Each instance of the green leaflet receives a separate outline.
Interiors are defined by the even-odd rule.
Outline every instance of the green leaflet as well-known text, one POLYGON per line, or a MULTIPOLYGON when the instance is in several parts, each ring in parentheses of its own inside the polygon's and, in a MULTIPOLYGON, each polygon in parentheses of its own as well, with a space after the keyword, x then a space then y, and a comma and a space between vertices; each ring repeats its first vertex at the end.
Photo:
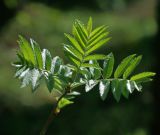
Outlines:
POLYGON ((80 69, 80 73, 83 75, 86 80, 90 80, 91 78, 91 74, 87 68, 81 67, 80 69))
POLYGON ((104 79, 110 78, 111 74, 112 75, 114 64, 114 57, 112 53, 111 52, 108 56, 107 54, 107 57, 103 64, 103 75, 104 79))
POLYGON ((78 50, 76 51, 78 51, 83 54, 84 54, 84 52, 82 48, 77 41, 77 40, 68 34, 65 33, 65 35, 68 39, 73 47, 76 49, 78 50))
POLYGON ((85 52, 87 53, 85 54, 89 54, 93 52, 94 51, 95 51, 107 43, 110 39, 111 38, 108 38, 104 39, 100 41, 93 46, 85 52))
POLYGON ((106 33, 103 33, 96 38, 89 41, 87 48, 88 50, 95 45, 108 36, 109 32, 104 32, 106 33))
POLYGON ((61 109, 70 104, 73 104, 74 102, 69 100, 65 98, 63 98, 59 101, 58 106, 58 108, 61 109))
POLYGON ((126 86, 128 91, 131 93, 133 93, 134 89, 135 91, 135 86, 134 81, 127 80, 126 86))
POLYGON ((53 58, 51 64, 52 62, 51 67, 51 72, 52 74, 56 74, 59 70, 61 64, 62 66, 63 62, 59 56, 57 56, 53 58))
POLYGON ((110 81, 106 80, 102 80, 101 82, 100 80, 99 87, 99 91, 101 99, 104 101, 106 98, 110 88, 110 81))
POLYGON ((142 58, 142 56, 139 56, 135 58, 130 62, 130 64, 124 73, 123 76, 124 79, 128 78, 128 77, 134 70, 140 62, 142 58))
POLYGON ((112 79, 111 86, 113 95, 117 102, 119 102, 121 95, 121 89, 119 87, 119 80, 118 79, 114 79, 113 81, 112 79))
POLYGON ((51 67, 52 58, 50 53, 47 49, 43 49, 42 54, 43 64, 43 68, 46 70, 50 71, 51 67))
POLYGON ((84 61, 95 60, 104 60, 106 57, 106 55, 98 54, 92 54, 94 55, 89 55, 84 58, 84 61))
POLYGON ((42 57, 41 50, 38 44, 32 39, 30 39, 31 45, 34 52, 34 56, 36 60, 36 64, 38 67, 38 68, 42 69, 43 68, 43 64, 42 57))
POLYGON ((131 61, 136 55, 137 54, 132 54, 134 55, 131 55, 123 59, 122 61, 118 66, 114 74, 114 77, 117 78, 121 77, 122 74, 123 76, 123 74, 129 65, 131 61))
POLYGON ((32 71, 30 69, 26 69, 20 76, 19 78, 22 80, 21 84, 21 88, 23 88, 30 84, 31 82, 32 75, 32 71))
POLYGON ((80 53, 84 53, 84 49, 86 45, 85 46, 86 41, 83 41, 82 37, 81 36, 81 35, 77 29, 77 27, 75 25, 77 24, 73 25, 74 36, 76 39, 76 41, 82 49, 83 51, 80 53))
POLYGON ((88 21, 87 27, 88 35, 89 36, 92 30, 92 17, 90 17, 88 21))
POLYGON ((149 78, 155 76, 155 73, 151 72, 144 72, 140 73, 131 77, 130 80, 132 80, 137 82, 147 79, 145 78, 149 78))
POLYGON ((41 76, 40 72, 36 69, 32 69, 31 74, 31 82, 32 90, 35 91, 39 85, 39 83, 41 76))
POLYGON ((26 70, 27 66, 23 66, 23 67, 17 69, 17 70, 14 76, 17 77, 18 77, 26 70))
POLYGON ((119 84, 120 89, 123 96, 124 96, 127 100, 129 96, 129 92, 127 88, 127 87, 126 83, 127 85, 127 80, 121 80, 119 84))
MULTIPOLYGON (((89 67, 90 72, 93 78, 94 80, 95 78, 95 80, 100 78, 101 76, 101 70, 93 67, 89 67)), ((93 64, 100 68, 99 63, 95 60, 90 60, 89 63, 92 64, 93 64)))
POLYGON ((90 40, 93 40, 100 36, 102 33, 106 31, 107 27, 105 25, 101 25, 103 26, 100 26, 94 29, 91 33, 90 38, 91 36, 90 40))
POLYGON ((77 20, 75 22, 75 26, 79 32, 79 34, 80 34, 82 39, 85 41, 87 40, 88 36, 89 35, 85 26, 81 21, 77 20))
POLYGON ((49 91, 50 93, 54 87, 54 82, 53 75, 52 74, 48 74, 45 79, 46 80, 46 84, 49 91))
POLYGON ((97 84, 98 82, 95 80, 90 80, 88 81, 87 82, 85 87, 85 91, 88 92, 94 88, 97 84))
POLYGON ((78 60, 81 61, 82 61, 82 54, 78 53, 80 52, 78 51, 71 46, 67 45, 64 45, 64 51, 67 51, 69 53, 78 60))
POLYGON ((92 68, 92 67, 97 69, 101 69, 101 67, 100 67, 96 64, 84 63, 80 65, 82 66, 80 67, 87 67, 92 68))
POLYGON ((78 58, 76 58, 69 53, 70 52, 65 51, 65 55, 67 56, 68 60, 70 60, 70 62, 71 62, 77 67, 79 67, 81 63, 80 62, 80 61, 76 59, 78 58))
POLYGON ((21 36, 19 36, 19 40, 18 41, 20 48, 21 51, 23 55, 26 60, 34 65, 36 65, 36 61, 34 55, 34 53, 31 46, 27 40, 21 36))

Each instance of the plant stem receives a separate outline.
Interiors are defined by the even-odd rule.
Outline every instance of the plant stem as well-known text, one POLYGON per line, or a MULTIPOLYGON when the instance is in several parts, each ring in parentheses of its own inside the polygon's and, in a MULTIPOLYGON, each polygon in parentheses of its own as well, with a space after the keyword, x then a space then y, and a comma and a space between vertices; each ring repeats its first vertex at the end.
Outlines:
POLYGON ((40 133, 40 135, 45 135, 47 131, 49 126, 52 122, 54 118, 58 115, 59 111, 57 109, 57 105, 56 103, 56 107, 53 108, 47 120, 42 129, 40 133))
POLYGON ((56 103, 55 108, 54 106, 47 120, 40 133, 40 135, 46 135, 46 133, 50 124, 51 124, 54 118, 60 113, 60 109, 58 108, 58 104, 60 101, 67 93, 68 92, 70 91, 70 87, 67 87, 62 95, 61 95, 56 103))

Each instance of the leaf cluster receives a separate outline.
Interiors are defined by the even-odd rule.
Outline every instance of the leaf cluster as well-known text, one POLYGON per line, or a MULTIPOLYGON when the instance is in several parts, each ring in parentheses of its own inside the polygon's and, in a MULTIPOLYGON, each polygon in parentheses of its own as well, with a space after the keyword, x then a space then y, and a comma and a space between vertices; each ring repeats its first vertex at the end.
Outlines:
POLYGON ((33 91, 37 89, 41 83, 42 80, 45 80, 46 85, 49 91, 55 90, 61 93, 59 99, 61 99, 58 104, 59 108, 62 108, 67 105, 73 103, 71 99, 80 94, 80 92, 75 91, 77 87, 83 85, 86 92, 91 90, 98 85, 99 93, 102 100, 105 100, 110 90, 113 94, 113 96, 118 102, 123 95, 127 99, 129 95, 135 90, 140 91, 142 90, 142 84, 145 82, 151 81, 155 73, 151 72, 143 72, 135 75, 131 75, 142 59, 142 55, 138 56, 135 54, 129 56, 123 59, 119 65, 115 69, 115 59, 113 53, 106 54, 102 54, 96 53, 98 49, 102 48, 103 46, 107 45, 110 39, 108 29, 107 31, 107 26, 103 25, 98 27, 94 29, 92 26, 92 18, 90 18, 86 26, 81 22, 76 19, 73 25, 72 34, 65 34, 65 38, 69 41, 63 45, 64 52, 66 57, 68 58, 69 64, 65 64, 62 59, 58 56, 53 58, 50 52, 46 49, 41 50, 39 44, 32 39, 27 40, 23 37, 19 36, 18 42, 19 46, 19 50, 17 51, 18 61, 12 64, 16 67, 15 77, 21 79, 21 87, 24 87, 30 85, 33 91), (103 63, 102 65, 99 63, 103 63))

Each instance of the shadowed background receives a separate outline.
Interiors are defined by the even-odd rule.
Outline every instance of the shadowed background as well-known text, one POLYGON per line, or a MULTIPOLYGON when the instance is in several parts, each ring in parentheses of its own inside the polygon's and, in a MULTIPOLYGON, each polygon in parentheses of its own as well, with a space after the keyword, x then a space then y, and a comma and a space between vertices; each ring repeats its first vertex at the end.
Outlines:
POLYGON ((98 89, 95 88, 94 90, 88 93, 84 93, 75 99, 75 103, 65 108, 59 116, 55 119, 50 127, 47 135, 73 135, 77 134, 84 135, 157 135, 160 128, 160 98, 159 73, 160 65, 158 60, 160 47, 159 39, 160 31, 160 0, 73 0, 53 0, 1 0, 0 3, 0 85, 0 135, 37 135, 47 118, 54 102, 54 98, 52 93, 50 94, 44 86, 40 87, 35 93, 32 93, 30 88, 26 88, 20 89, 20 84, 18 80, 14 78, 14 69, 10 63, 16 59, 16 50, 18 46, 16 41, 19 34, 23 35, 29 39, 31 37, 39 43, 42 48, 46 48, 51 51, 53 56, 59 55, 64 58, 62 47, 62 43, 66 41, 63 33, 71 32, 72 24, 75 19, 79 19, 85 23, 86 23, 89 17, 93 16, 93 22, 95 27, 104 24, 109 26, 110 35, 112 39, 106 48, 105 47, 100 50, 98 50, 106 54, 112 51, 115 55, 116 63, 117 65, 123 57, 136 53, 143 55, 143 60, 135 72, 136 73, 142 71, 153 71, 158 74, 155 79, 155 81, 144 85, 143 93, 135 93, 130 96, 129 100, 123 99, 118 103, 117 103, 110 94, 103 103, 99 97, 98 89))

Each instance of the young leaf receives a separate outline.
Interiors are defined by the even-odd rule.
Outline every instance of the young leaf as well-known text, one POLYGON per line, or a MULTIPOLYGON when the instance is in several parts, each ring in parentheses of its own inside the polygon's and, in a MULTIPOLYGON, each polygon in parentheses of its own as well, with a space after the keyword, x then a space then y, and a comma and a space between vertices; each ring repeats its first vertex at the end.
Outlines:
POLYGON ((121 63, 119 64, 114 74, 115 79, 116 78, 121 77, 122 74, 123 76, 123 72, 124 73, 126 69, 129 65, 131 61, 136 55, 137 54, 132 54, 134 55, 131 55, 123 59, 121 63))
POLYGON ((41 70, 43 68, 43 64, 42 57, 41 50, 38 44, 32 39, 30 39, 31 45, 34 52, 34 56, 36 60, 37 65, 41 70))
POLYGON ((21 51, 23 54, 25 59, 30 62, 34 65, 36 65, 36 61, 34 55, 34 53, 31 46, 27 40, 21 36, 19 36, 19 41, 18 42, 20 46, 21 51))
POLYGON ((105 79, 110 78, 111 74, 112 75, 114 64, 114 57, 112 53, 110 53, 107 57, 103 64, 103 76, 105 79))
POLYGON ((69 100, 65 98, 63 98, 59 101, 58 106, 58 108, 61 109, 70 104, 73 104, 74 102, 69 100))
POLYGON ((109 91, 110 87, 110 81, 106 80, 102 80, 101 82, 100 80, 99 86, 99 90, 101 99, 104 100, 105 100, 109 91))
POLYGON ((124 79, 128 78, 128 77, 134 70, 140 62, 142 58, 142 56, 139 56, 135 58, 130 62, 130 64, 124 73, 123 76, 124 79))

